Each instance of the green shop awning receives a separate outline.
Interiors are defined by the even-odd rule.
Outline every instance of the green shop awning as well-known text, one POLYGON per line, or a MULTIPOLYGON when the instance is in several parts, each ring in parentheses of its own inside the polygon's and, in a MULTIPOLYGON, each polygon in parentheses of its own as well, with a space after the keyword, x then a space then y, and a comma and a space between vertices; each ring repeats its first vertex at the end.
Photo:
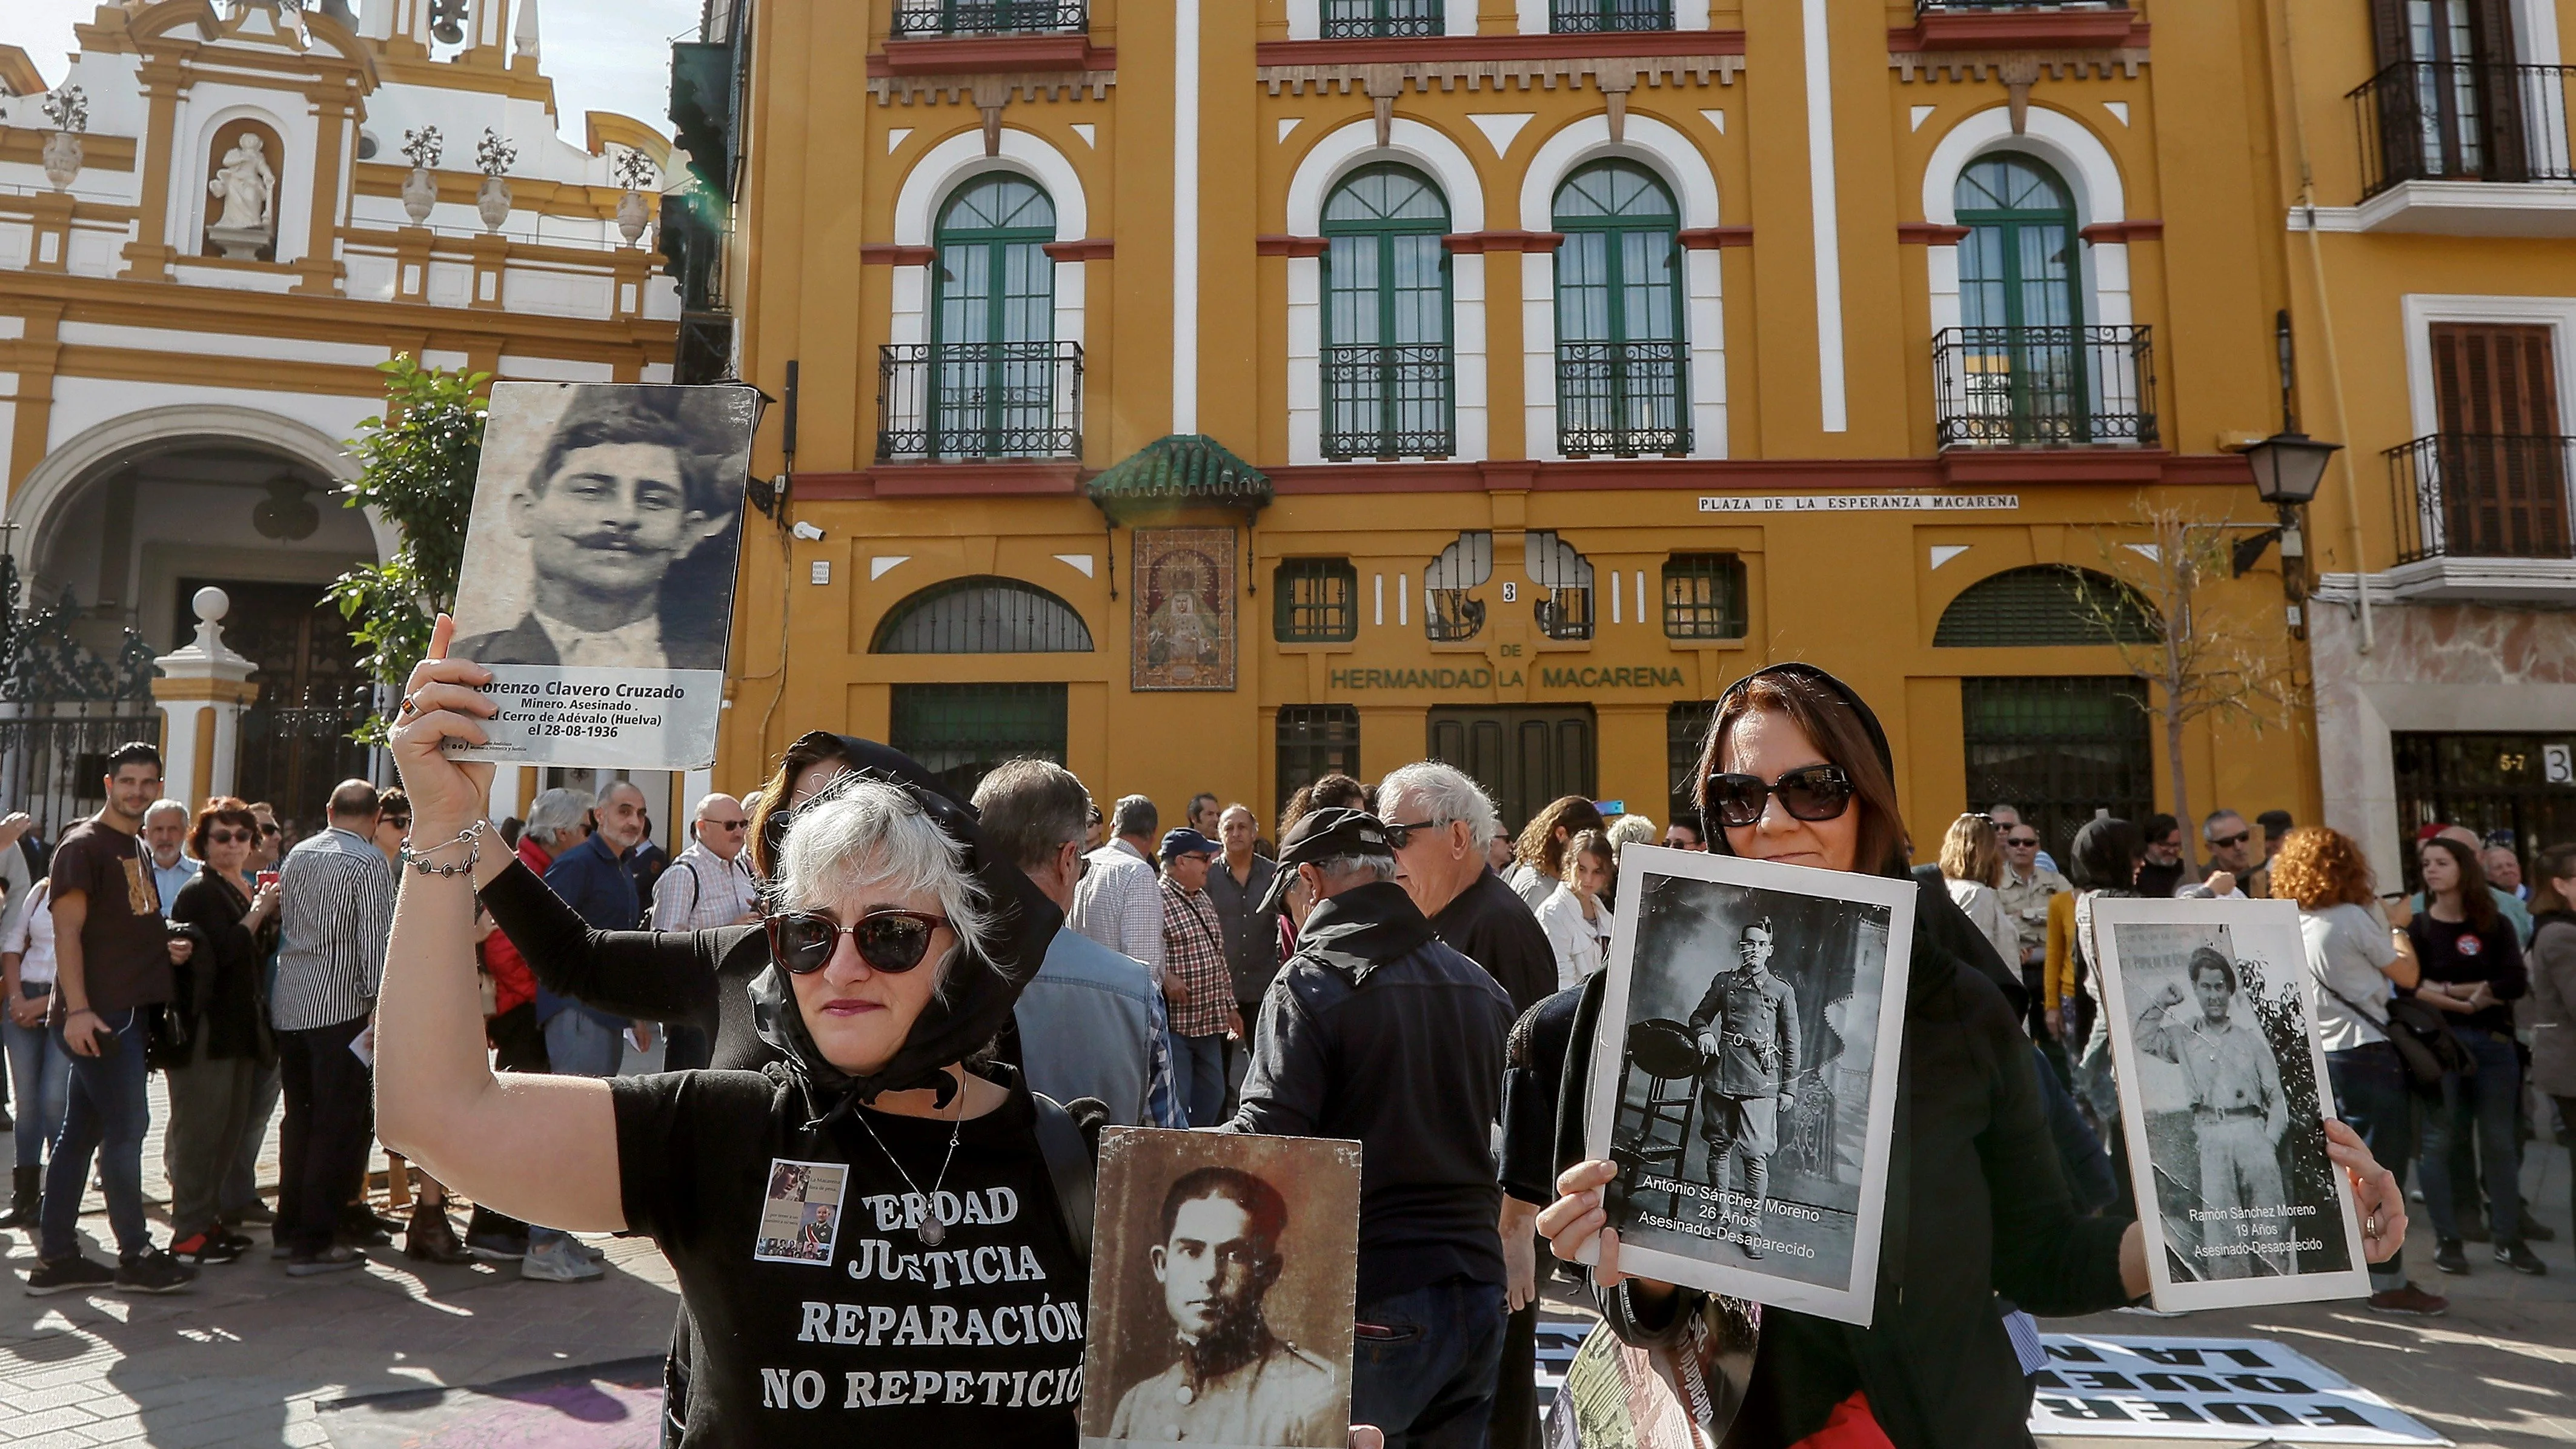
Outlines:
POLYGON ((1175 434, 1156 440, 1089 480, 1086 493, 1112 522, 1194 506, 1243 510, 1249 517, 1273 501, 1271 480, 1209 436, 1175 434))

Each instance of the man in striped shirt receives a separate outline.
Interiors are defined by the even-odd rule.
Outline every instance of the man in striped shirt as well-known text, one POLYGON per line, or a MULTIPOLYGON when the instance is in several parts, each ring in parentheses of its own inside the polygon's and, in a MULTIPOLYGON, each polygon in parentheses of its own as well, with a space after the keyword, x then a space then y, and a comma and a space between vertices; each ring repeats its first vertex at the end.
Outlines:
POLYGON ((270 1013, 277 1037, 285 1112, 281 1131, 279 1245, 288 1252, 288 1274, 298 1277, 358 1267, 364 1261, 339 1232, 343 1210, 360 1193, 373 1130, 371 1068, 352 1047, 370 1020, 384 965, 395 895, 393 871, 371 837, 380 811, 380 793, 364 780, 343 781, 329 796, 328 829, 297 844, 281 865, 281 949, 270 1013))
POLYGON ((1152 853, 1159 830, 1159 815, 1153 801, 1138 794, 1118 799, 1109 818, 1110 841, 1086 854, 1089 865, 1078 882, 1067 926, 1113 951, 1145 964, 1159 984, 1164 978, 1163 912, 1152 853))
POLYGON ((1229 1036, 1240 1037, 1242 1029, 1224 951, 1221 920, 1204 887, 1209 870, 1222 846, 1195 830, 1184 827, 1169 832, 1161 842, 1165 969, 1162 988, 1169 1003, 1174 1076, 1192 1127, 1214 1126, 1222 1120, 1226 1092, 1225 1043, 1229 1036))

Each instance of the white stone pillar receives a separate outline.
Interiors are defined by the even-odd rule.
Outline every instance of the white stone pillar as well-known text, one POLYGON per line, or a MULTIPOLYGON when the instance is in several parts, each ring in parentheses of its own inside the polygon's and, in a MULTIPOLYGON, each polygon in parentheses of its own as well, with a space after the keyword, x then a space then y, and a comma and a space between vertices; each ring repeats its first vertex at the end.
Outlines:
POLYGON ((165 715, 163 751, 166 791, 195 809, 212 797, 234 792, 241 712, 257 697, 260 688, 246 679, 258 666, 224 644, 219 620, 229 611, 229 598, 219 587, 200 588, 192 600, 199 623, 193 643, 154 661, 161 674, 151 682, 155 704, 165 715))

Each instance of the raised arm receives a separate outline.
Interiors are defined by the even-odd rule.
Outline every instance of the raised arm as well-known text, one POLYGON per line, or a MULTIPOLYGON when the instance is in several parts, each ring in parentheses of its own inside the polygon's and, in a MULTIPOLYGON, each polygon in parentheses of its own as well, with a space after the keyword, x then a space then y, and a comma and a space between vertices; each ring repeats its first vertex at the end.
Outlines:
MULTIPOLYGON (((519 859, 502 851, 503 859, 488 873, 478 868, 481 901, 541 984, 549 990, 616 1015, 648 1021, 713 1024, 717 1013, 718 932, 606 931, 593 928, 519 859)), ((485 852, 487 862, 499 848, 494 836, 485 852)))
MULTIPOLYGON (((514 1073, 497 1080, 488 1066, 474 964, 472 882, 467 874, 440 876, 404 867, 376 1020, 377 1135, 451 1188, 511 1216, 569 1231, 623 1231, 616 1131, 610 1089, 603 1080, 514 1073)), ((476 687, 490 677, 478 664, 444 659, 454 621, 439 617, 427 658, 412 675, 391 749, 415 810, 415 839, 446 842, 480 823, 492 766, 451 761, 441 749, 448 736, 479 744, 494 706, 476 687)), ((505 851, 495 831, 482 824, 474 842, 485 861, 505 851)), ((430 850, 431 863, 451 866, 467 858, 468 846, 449 844, 430 850)))

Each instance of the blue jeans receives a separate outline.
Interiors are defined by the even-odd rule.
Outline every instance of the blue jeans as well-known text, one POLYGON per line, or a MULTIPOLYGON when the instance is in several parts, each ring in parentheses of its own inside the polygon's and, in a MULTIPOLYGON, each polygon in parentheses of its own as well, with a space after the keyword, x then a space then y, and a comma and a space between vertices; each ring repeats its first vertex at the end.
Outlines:
MULTIPOLYGON (((45 1144, 59 1135, 66 1113, 72 1060, 44 1024, 24 1028, 0 1017, 0 1041, 5 1041, 8 1072, 14 1080, 18 1107, 15 1130, 15 1165, 22 1168, 40 1165, 45 1144)), ((49 989, 32 983, 21 983, 24 1000, 48 1001, 49 989)))
MULTIPOLYGON (((579 1007, 567 1006, 548 1019, 542 1027, 552 1074, 604 1078, 615 1075, 622 1060, 624 1029, 595 1020, 579 1007)), ((530 1252, 570 1236, 558 1230, 532 1225, 529 1229, 530 1252)))
POLYGON ((44 1185, 39 1255, 50 1261, 78 1253, 77 1225, 93 1154, 97 1157, 111 1225, 121 1259, 131 1260, 153 1250, 142 1203, 141 1146, 149 1125, 144 1031, 137 1011, 128 1009, 97 1014, 113 1034, 113 1045, 98 1057, 72 1055, 58 1027, 52 1033, 54 1047, 70 1058, 68 1100, 63 1125, 55 1141, 44 1185))
MULTIPOLYGON (((2326 1054, 2326 1058, 2336 1114, 2362 1136, 2375 1159, 2390 1170, 2402 1190, 2409 1165, 2415 1153, 2414 1096, 2406 1069, 2393 1047, 2381 1041, 2326 1054)), ((2384 1263, 2368 1266, 2373 1292, 2398 1289, 2407 1285, 2401 1250, 2384 1263)))
POLYGON ((2520 1061, 2512 1041, 2485 1031, 2452 1026, 2453 1035, 2473 1057, 2478 1068, 2473 1076, 2446 1075, 2442 1085, 2443 1101, 2438 1109, 2427 1107, 2419 1153, 2419 1168, 2428 1211, 2438 1238, 2456 1240, 2462 1236, 2455 1206, 2451 1157, 2459 1116, 2469 1116, 2476 1134, 2493 1238, 2500 1247, 2522 1240, 2517 1172, 2516 1116, 2520 1087, 2520 1061))
POLYGON ((1377 1425, 1385 1432, 1387 1449, 1484 1449, 1501 1363, 1506 1319, 1504 1286, 1454 1278, 1360 1305, 1355 1318, 1363 1327, 1356 1341, 1352 1405, 1352 1422, 1377 1425))
POLYGON ((1221 1033, 1204 1036, 1168 1035, 1175 1091, 1191 1127, 1211 1127, 1223 1120, 1223 1106, 1227 1086, 1225 1064, 1225 1036, 1221 1033))

